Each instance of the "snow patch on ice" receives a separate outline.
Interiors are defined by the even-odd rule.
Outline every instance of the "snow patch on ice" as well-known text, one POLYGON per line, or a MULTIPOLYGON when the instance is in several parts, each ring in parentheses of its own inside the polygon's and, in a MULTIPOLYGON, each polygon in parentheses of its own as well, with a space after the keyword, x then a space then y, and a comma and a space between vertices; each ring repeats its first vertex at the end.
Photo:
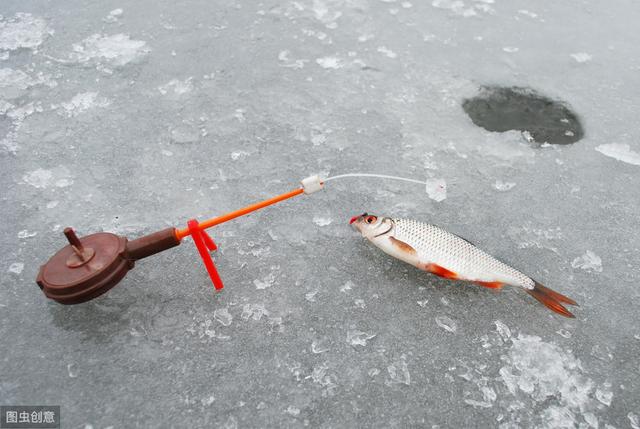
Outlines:
POLYGON ((345 293, 350 290, 355 286, 353 282, 351 281, 347 281, 342 287, 341 285, 340 292, 341 292, 345 293))
POLYGON ((576 62, 580 63, 584 63, 590 61, 591 61, 592 57, 590 54, 582 52, 578 53, 574 53, 570 55, 576 62))
POLYGON ((312 9, 314 15, 316 19, 322 22, 326 27, 330 29, 334 29, 338 27, 336 20, 342 16, 342 12, 340 11, 331 12, 329 8, 325 2, 321 0, 313 0, 313 4, 312 9))
POLYGON ((288 56, 292 53, 288 50, 283 50, 278 54, 278 59, 281 63, 280 66, 283 67, 295 69, 300 69, 304 68, 304 65, 310 60, 303 59, 299 59, 291 61, 288 56))
POLYGON ((41 45, 46 37, 53 34, 53 30, 51 30, 44 19, 35 17, 28 13, 18 13, 10 18, 5 18, 0 15, 0 50, 4 50, 13 51, 21 48, 30 49, 34 49, 41 45))
POLYGON ((335 57, 321 57, 323 58, 318 58, 316 59, 316 63, 325 69, 339 69, 343 67, 343 63, 342 62, 339 58, 335 57))
POLYGON ((516 186, 516 183, 510 182, 504 182, 500 180, 496 180, 494 184, 493 185, 494 188, 499 191, 504 192, 511 190, 512 188, 516 186))
POLYGON ((603 144, 596 147, 595 150, 607 156, 629 164, 636 165, 640 165, 640 153, 633 151, 628 144, 616 143, 612 143, 608 144, 603 144))
POLYGON ((453 12, 454 14, 465 17, 469 17, 477 15, 476 11, 472 8, 465 7, 465 3, 460 0, 432 0, 432 6, 436 8, 449 10, 453 12))
POLYGON ((12 99, 17 98, 23 95, 25 90, 38 85, 45 85, 54 88, 57 84, 50 76, 41 72, 34 76, 32 76, 25 72, 20 70, 16 70, 9 68, 2 68, 0 71, 0 97, 7 99, 12 99))
POLYGON ((145 41, 131 39, 129 35, 123 34, 117 34, 109 36, 100 34, 93 34, 78 44, 73 45, 73 52, 71 56, 74 60, 80 63, 94 62, 99 63, 103 61, 110 66, 121 67, 133 62, 137 62, 150 52, 150 50, 145 41))
POLYGON ((300 409, 293 406, 288 406, 286 410, 285 409, 285 413, 295 417, 299 415, 301 411, 300 409))
POLYGON ((90 110, 110 105, 110 101, 103 97, 99 97, 98 92, 86 92, 75 95, 70 101, 61 103, 61 106, 65 115, 70 118, 75 117, 90 110))
POLYGON ((118 8, 109 12, 109 14, 102 20, 105 22, 109 23, 113 23, 118 22, 120 18, 123 14, 123 9, 119 8, 118 8))
POLYGON ((9 266, 8 271, 10 273, 17 274, 21 274, 24 268, 24 265, 25 264, 16 262, 17 263, 13 263, 9 266))
POLYGON ((570 265, 574 268, 580 268, 584 270, 591 270, 597 272, 602 272, 602 261, 600 257, 593 252, 588 249, 585 254, 581 256, 574 259, 570 265))
POLYGON ((193 91, 194 87, 193 82, 192 84, 193 77, 189 77, 184 80, 173 79, 164 85, 158 87, 159 92, 163 95, 170 93, 174 95, 182 95, 193 91))
POLYGON ((532 18, 537 18, 538 16, 537 14, 528 10, 523 9, 519 9, 521 10, 518 10, 518 13, 529 17, 532 18))
POLYGON ((381 46, 377 48, 377 51, 381 53, 390 58, 396 58, 397 56, 397 54, 393 51, 384 46, 381 46))
POLYGON ((331 224, 333 220, 329 217, 325 217, 317 215, 313 217, 313 222, 317 225, 321 227, 327 226, 331 224))
POLYGON ((53 185, 60 187, 65 187, 70 186, 73 182, 71 172, 65 167, 60 167, 53 170, 47 170, 40 168, 24 175, 23 180, 28 184, 34 187, 43 189, 53 185))

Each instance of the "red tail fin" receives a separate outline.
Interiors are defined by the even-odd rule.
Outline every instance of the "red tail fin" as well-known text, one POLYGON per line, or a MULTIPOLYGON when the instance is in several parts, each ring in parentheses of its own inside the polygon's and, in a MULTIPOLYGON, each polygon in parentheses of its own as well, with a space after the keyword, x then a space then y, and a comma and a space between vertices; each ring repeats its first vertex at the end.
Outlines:
POLYGON ((534 289, 526 289, 527 293, 528 293, 540 302, 553 311, 566 317, 574 318, 574 315, 561 304, 563 303, 573 305, 578 305, 575 301, 563 295, 548 288, 537 282, 536 281, 534 289))

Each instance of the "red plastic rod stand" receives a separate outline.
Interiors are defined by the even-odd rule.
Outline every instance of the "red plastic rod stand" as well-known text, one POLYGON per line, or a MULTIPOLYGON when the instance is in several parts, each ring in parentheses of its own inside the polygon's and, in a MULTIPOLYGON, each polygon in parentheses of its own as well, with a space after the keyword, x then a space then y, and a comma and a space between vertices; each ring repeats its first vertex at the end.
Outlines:
POLYGON ((217 247, 212 239, 205 230, 201 229, 197 220, 191 218, 187 224, 190 234, 204 263, 206 269, 216 290, 221 290, 224 286, 212 259, 210 252, 217 250, 217 247))

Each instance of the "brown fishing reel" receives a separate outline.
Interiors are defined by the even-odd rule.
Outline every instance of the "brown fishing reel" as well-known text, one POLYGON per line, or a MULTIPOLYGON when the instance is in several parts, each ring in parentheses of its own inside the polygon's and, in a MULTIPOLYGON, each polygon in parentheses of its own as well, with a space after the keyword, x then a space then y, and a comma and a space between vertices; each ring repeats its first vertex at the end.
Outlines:
POLYGON ((62 304, 76 304, 88 301, 105 293, 118 284, 135 265, 135 261, 179 245, 180 241, 175 234, 175 228, 169 228, 129 241, 126 237, 104 232, 97 233, 78 238, 72 228, 66 228, 64 232, 69 244, 61 249, 40 267, 36 282, 47 297, 62 304))

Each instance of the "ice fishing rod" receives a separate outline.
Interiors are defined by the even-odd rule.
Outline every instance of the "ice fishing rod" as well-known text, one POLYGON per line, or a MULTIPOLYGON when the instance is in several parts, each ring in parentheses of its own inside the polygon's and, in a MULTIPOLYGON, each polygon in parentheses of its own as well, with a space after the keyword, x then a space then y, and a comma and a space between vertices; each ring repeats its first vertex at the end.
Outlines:
POLYGON ((316 175, 305 178, 300 183, 300 187, 274 197, 216 217, 199 222, 195 219, 189 220, 184 228, 170 227, 129 241, 126 237, 106 232, 99 232, 79 238, 71 227, 64 228, 64 232, 69 244, 57 251, 40 269, 35 281, 47 297, 61 304, 77 304, 85 302, 104 294, 119 283, 134 266, 136 261, 180 245, 184 238, 190 236, 194 242, 211 280, 216 290, 222 290, 224 286, 210 253, 217 250, 216 244, 205 230, 247 214, 303 194, 310 194, 321 191, 327 181, 348 177, 377 177, 426 184, 417 180, 391 176, 362 173, 351 173, 332 177, 322 180, 316 175))

